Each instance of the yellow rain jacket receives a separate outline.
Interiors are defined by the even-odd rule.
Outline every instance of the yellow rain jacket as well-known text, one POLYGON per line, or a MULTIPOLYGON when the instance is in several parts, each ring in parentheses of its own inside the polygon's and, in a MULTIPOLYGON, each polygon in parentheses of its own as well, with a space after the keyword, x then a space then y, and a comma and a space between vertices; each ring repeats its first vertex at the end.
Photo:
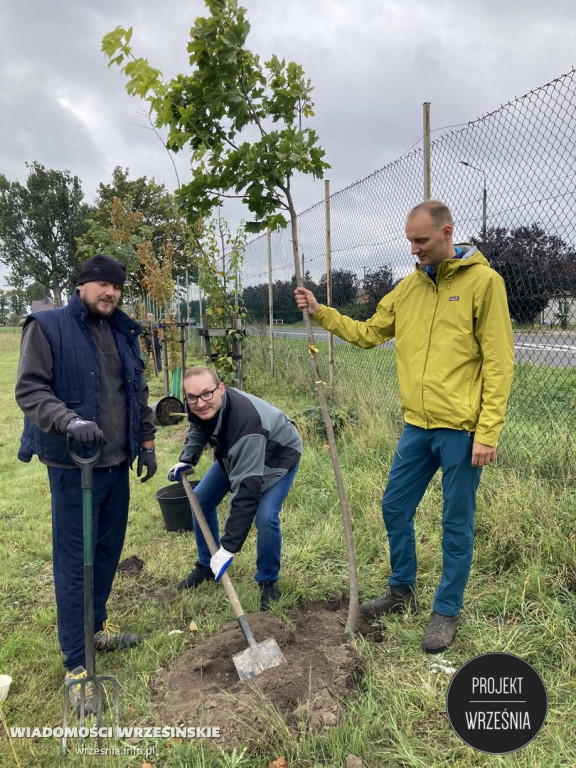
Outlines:
POLYGON ((426 429, 447 428, 475 432, 475 441, 495 448, 502 428, 513 375, 514 346, 504 280, 489 265, 485 257, 473 246, 464 243, 462 257, 444 260, 439 266, 435 283, 419 265, 379 302, 375 314, 365 322, 355 321, 324 305, 320 306, 313 318, 321 326, 343 339, 363 348, 372 348, 395 337, 395 351, 402 410, 407 423, 426 429))

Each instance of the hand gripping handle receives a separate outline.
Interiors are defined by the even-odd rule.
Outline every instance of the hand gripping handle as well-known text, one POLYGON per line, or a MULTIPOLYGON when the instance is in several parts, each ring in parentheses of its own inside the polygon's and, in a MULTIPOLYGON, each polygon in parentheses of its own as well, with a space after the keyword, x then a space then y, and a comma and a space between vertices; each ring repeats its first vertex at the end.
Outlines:
POLYGON ((97 442, 97 450, 93 455, 86 458, 79 455, 75 452, 72 446, 74 441, 71 435, 66 434, 68 452, 71 459, 81 470, 81 474, 82 490, 89 489, 92 487, 92 468, 99 460, 102 454, 103 448, 103 442, 101 437, 97 442))

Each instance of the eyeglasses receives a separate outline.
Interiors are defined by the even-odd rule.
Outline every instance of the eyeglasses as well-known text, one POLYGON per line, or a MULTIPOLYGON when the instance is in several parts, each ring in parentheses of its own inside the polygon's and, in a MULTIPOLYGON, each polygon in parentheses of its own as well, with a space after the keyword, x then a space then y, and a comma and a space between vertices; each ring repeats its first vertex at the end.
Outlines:
POLYGON ((199 399, 205 402, 212 400, 215 392, 220 385, 219 384, 212 390, 202 392, 199 396, 186 394, 185 398, 188 404, 194 406, 196 405, 199 399))

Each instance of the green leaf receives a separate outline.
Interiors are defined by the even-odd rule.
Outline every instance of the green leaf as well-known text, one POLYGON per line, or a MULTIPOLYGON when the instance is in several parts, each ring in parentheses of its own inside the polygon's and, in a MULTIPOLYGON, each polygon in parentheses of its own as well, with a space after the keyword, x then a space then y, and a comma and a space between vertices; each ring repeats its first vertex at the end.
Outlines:
POLYGON ((312 87, 299 64, 285 61, 273 53, 263 66, 259 58, 245 47, 250 28, 245 11, 235 0, 205 0, 209 15, 195 19, 187 48, 191 69, 165 84, 160 71, 151 67, 144 58, 135 59, 129 46, 132 31, 118 28, 105 37, 105 54, 121 66, 124 55, 132 58, 124 67, 128 93, 148 100, 157 125, 167 127, 167 146, 174 151, 189 150, 191 158, 192 179, 177 192, 178 205, 191 225, 203 217, 209 217, 225 196, 239 195, 255 217, 245 228, 250 232, 260 231, 271 222, 274 227, 287 225, 282 210, 289 210, 290 180, 296 171, 320 178, 327 165, 323 160, 324 152, 318 145, 316 133, 307 129, 298 130, 301 120, 312 113, 312 87))

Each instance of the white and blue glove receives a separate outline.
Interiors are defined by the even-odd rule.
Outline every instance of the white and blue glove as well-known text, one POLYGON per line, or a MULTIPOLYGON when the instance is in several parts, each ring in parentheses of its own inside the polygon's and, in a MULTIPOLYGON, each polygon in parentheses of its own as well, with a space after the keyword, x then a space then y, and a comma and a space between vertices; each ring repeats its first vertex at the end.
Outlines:
POLYGON ((211 569, 214 574, 214 581, 218 582, 229 566, 232 563, 234 555, 223 548, 221 546, 216 553, 211 557, 210 564, 211 569))
POLYGON ((191 465, 187 463, 182 462, 178 462, 170 468, 167 477, 168 481, 180 481, 182 473, 192 469, 191 465))

